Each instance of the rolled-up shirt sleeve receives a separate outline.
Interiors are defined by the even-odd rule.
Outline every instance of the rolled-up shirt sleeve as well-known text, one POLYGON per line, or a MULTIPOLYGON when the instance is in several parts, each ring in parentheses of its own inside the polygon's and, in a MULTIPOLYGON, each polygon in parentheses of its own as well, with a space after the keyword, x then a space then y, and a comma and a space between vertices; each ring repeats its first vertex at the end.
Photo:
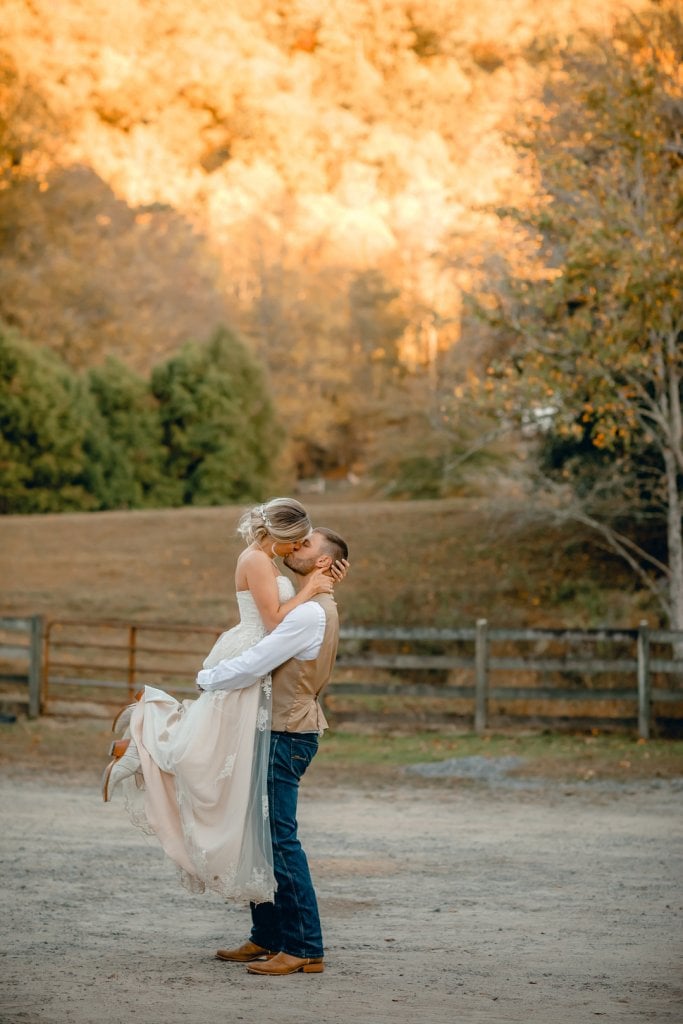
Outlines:
POLYGON ((196 677, 197 685, 205 691, 242 689, 251 685, 291 658, 298 657, 304 660, 317 656, 324 635, 325 625, 325 613, 319 603, 310 601, 297 607, 287 614, 274 630, 240 655, 220 662, 214 668, 201 670, 196 677))

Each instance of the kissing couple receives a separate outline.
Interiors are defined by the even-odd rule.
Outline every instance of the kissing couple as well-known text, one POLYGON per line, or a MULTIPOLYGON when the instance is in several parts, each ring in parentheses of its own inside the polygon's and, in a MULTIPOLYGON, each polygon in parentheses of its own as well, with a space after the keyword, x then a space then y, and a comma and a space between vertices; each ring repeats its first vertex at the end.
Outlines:
POLYGON ((275 498, 244 513, 237 527, 246 544, 235 565, 235 588, 241 621, 218 638, 197 676, 198 699, 180 702, 164 691, 148 685, 116 718, 113 729, 123 731, 123 738, 115 742, 101 782, 105 802, 120 784, 133 822, 158 838, 164 851, 179 869, 181 882, 194 893, 212 889, 224 898, 251 905, 252 927, 249 940, 234 949, 218 949, 220 960, 244 963, 252 974, 320 973, 324 970, 322 933, 316 897, 307 860, 296 831, 299 782, 316 753, 327 723, 318 699, 332 676, 339 636, 339 621, 333 589, 348 571, 348 545, 336 532, 324 527, 313 528, 306 509, 293 498, 275 498), (298 591, 278 567, 277 557, 298 577, 298 591))

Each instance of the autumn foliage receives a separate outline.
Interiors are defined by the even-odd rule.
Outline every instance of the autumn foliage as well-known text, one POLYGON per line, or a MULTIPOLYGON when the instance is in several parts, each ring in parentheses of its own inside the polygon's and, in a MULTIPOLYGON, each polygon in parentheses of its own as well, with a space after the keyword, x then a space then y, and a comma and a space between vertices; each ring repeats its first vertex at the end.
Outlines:
POLYGON ((558 506, 592 527, 654 593, 671 621, 683 628, 681 361, 681 266, 683 38, 681 0, 603 0, 507 0, 258 0, 142 1, 6 0, 0 54, 0 290, 4 366, 6 510, 63 508, 218 502, 266 492, 276 458, 281 479, 354 480, 387 497, 429 497, 490 492, 502 471, 524 488, 539 469, 558 506))
POLYGON ((545 112, 530 123, 519 139, 519 147, 533 158, 539 178, 534 206, 500 211, 524 232, 518 236, 529 260, 526 274, 509 264, 484 303, 502 353, 489 367, 487 389, 508 413, 526 420, 535 411, 544 418, 542 452, 546 479, 553 482, 564 513, 594 527, 655 594, 671 622, 683 629, 683 538, 681 532, 681 499, 683 492, 683 264, 680 258, 683 216, 683 20, 674 5, 624 22, 609 40, 589 36, 574 44, 548 82, 545 112))
MULTIPOLYGON (((50 347, 77 370, 102 364, 109 355, 143 375, 191 340, 208 338, 221 324, 241 335, 264 366, 281 421, 289 432, 286 462, 300 476, 366 474, 373 465, 394 466, 386 486, 398 493, 422 493, 409 468, 425 450, 448 453, 449 439, 433 439, 450 351, 462 341, 461 292, 479 277, 481 249, 489 244, 514 255, 514 238, 499 227, 490 207, 529 195, 531 182, 505 137, 516 117, 541 108, 540 85, 562 42, 580 26, 609 34, 622 0, 575 0, 549 5, 541 0, 279 0, 200 0, 121 0, 114 5, 100 0, 5 0, 0 48, 0 275, 0 316, 32 342, 50 347), (386 419, 417 446, 405 464, 382 451, 386 419), (427 415, 396 424, 396 410, 417 410, 427 404, 427 415), (367 310, 375 318, 370 346, 367 310)), ((458 480, 438 472, 426 493, 450 493, 458 480)))

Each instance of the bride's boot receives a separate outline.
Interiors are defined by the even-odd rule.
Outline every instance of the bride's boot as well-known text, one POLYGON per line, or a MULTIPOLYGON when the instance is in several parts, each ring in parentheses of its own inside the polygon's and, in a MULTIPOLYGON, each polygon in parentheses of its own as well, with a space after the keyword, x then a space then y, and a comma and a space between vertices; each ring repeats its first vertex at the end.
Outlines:
POLYGON ((120 710, 114 719, 112 725, 112 732, 116 733, 118 731, 124 732, 128 728, 132 714, 137 702, 140 701, 144 694, 144 689, 140 689, 134 696, 134 702, 126 706, 120 710))
POLYGON ((113 758, 105 768, 102 779, 102 790, 103 800, 107 803, 111 798, 111 794, 115 786, 124 779, 133 775, 141 768, 141 762, 135 742, 131 739, 123 739, 112 743, 110 750, 113 758))

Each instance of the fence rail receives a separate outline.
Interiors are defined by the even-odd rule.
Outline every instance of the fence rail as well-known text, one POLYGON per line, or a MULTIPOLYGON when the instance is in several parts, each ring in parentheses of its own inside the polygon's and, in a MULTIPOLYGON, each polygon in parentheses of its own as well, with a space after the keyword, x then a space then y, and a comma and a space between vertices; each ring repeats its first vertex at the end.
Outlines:
MULTIPOLYGON (((631 717, 637 717, 639 736, 649 737, 659 714, 683 718, 683 659, 677 656, 683 647, 683 632, 649 629, 646 623, 628 630, 494 629, 482 618, 474 627, 453 629, 388 627, 344 627, 329 696, 428 697, 467 704, 477 732, 487 729, 493 708, 535 702, 571 703, 576 718, 580 707, 589 706, 596 715, 601 703, 625 704, 631 717), (364 679, 348 679, 360 670, 364 679), (533 651, 518 650, 532 644, 533 651), (366 677, 379 674, 379 681, 366 677)), ((55 695, 73 687, 88 693, 90 699, 112 701, 114 690, 129 699, 146 681, 166 687, 179 696, 194 695, 194 675, 220 629, 163 624, 64 619, 50 621, 45 631, 43 704, 48 710, 55 695)))
POLYGON ((198 661, 205 656, 208 641, 212 642, 222 631, 216 628, 155 623, 133 623, 116 620, 90 620, 62 619, 49 621, 45 634, 43 704, 48 705, 56 687, 69 687, 125 691, 126 698, 132 698, 137 689, 146 682, 173 683, 176 679, 191 680, 196 673, 198 661))
POLYGON ((28 717, 36 717, 40 714, 41 692, 42 686, 43 616, 30 616, 28 617, 0 617, 0 683, 14 687, 19 686, 19 702, 27 704, 28 717))

